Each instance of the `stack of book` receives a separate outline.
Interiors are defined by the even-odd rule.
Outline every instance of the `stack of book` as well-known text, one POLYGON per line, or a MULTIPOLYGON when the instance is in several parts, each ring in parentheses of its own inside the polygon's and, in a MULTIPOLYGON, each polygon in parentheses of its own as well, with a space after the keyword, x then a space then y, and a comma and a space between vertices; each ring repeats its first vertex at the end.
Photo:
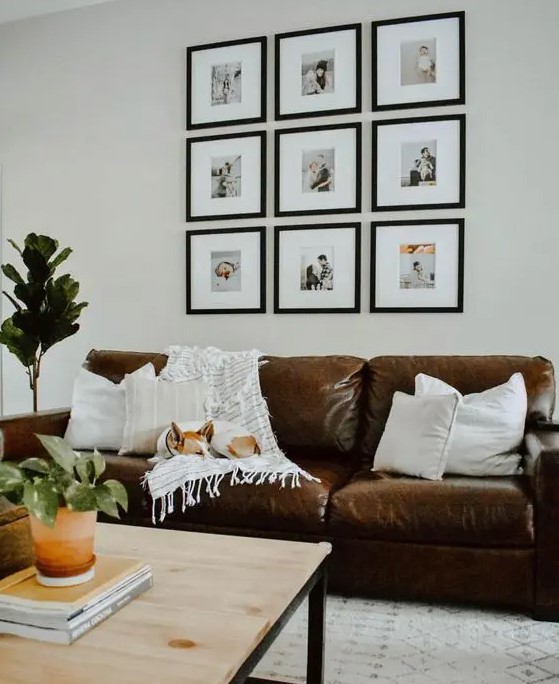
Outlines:
POLYGON ((94 579, 84 584, 71 587, 57 588, 41 586, 35 579, 36 569, 31 567, 0 580, 0 632, 55 643, 70 644, 151 587, 153 582, 150 566, 136 559, 105 556, 97 556, 94 579))

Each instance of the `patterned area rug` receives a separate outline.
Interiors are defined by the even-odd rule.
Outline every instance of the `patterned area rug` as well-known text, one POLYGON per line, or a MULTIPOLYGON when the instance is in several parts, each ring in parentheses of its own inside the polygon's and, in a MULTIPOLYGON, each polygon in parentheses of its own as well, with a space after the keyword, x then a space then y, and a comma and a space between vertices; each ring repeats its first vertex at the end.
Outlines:
MULTIPOLYGON (((536 622, 527 616, 486 610, 435 606, 421 604, 328 597, 325 684, 368 684, 372 681, 384 684, 509 684, 544 682, 559 682, 559 623, 536 622)), ((295 614, 255 672, 262 677, 283 679, 297 683, 305 682, 306 644, 306 603, 295 614)))

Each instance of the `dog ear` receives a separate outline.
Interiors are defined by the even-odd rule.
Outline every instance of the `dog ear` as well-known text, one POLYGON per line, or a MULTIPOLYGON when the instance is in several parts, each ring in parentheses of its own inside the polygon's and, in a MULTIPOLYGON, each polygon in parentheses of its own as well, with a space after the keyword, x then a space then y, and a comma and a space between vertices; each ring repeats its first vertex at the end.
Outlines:
POLYGON ((198 433, 204 437, 209 444, 214 436, 214 424, 212 420, 209 420, 201 427, 198 433))
POLYGON ((174 422, 172 422, 171 425, 171 434, 173 439, 177 444, 181 444, 184 440, 184 437, 182 432, 179 426, 174 422))

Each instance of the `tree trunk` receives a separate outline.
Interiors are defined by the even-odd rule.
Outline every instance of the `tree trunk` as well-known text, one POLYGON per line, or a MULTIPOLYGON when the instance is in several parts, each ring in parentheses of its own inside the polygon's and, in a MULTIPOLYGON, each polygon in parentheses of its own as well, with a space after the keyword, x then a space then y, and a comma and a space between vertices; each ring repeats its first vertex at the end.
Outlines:
POLYGON ((38 412, 38 379, 36 375, 33 379, 32 387, 33 395, 33 412, 38 412))
POLYGON ((35 361, 34 365, 31 369, 30 383, 33 395, 33 412, 38 412, 38 381, 40 374, 41 355, 35 361))

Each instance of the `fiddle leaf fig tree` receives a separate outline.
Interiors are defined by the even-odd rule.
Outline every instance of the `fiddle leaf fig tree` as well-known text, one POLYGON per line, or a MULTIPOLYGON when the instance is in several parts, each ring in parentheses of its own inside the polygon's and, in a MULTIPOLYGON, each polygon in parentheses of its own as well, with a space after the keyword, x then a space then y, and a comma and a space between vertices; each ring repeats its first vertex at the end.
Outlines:
POLYGON ((79 290, 79 283, 68 274, 55 277, 55 271, 73 252, 68 246, 58 252, 59 242, 47 236, 31 233, 26 236, 23 249, 12 240, 7 240, 18 253, 27 269, 25 279, 12 264, 5 264, 1 266, 4 276, 14 283, 13 296, 4 290, 3 293, 15 308, 15 312, 3 322, 0 328, 0 344, 4 344, 24 366, 29 377, 29 384, 33 394, 33 410, 38 411, 38 382, 40 375, 42 357, 55 344, 77 332, 80 326, 76 321, 88 302, 75 303, 79 290))

